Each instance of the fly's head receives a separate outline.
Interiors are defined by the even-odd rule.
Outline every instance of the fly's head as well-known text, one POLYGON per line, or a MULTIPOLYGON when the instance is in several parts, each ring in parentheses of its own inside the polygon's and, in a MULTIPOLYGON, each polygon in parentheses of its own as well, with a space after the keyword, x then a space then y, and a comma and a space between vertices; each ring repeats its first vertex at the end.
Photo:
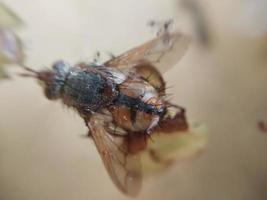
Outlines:
POLYGON ((70 65, 62 61, 58 61, 52 65, 52 69, 48 69, 37 71, 27 67, 23 66, 23 68, 29 73, 25 73, 21 76, 33 77, 37 79, 43 87, 44 88, 44 92, 47 98, 51 100, 54 100, 60 98, 62 93, 62 89, 65 83, 66 77, 69 72, 70 66, 70 65))

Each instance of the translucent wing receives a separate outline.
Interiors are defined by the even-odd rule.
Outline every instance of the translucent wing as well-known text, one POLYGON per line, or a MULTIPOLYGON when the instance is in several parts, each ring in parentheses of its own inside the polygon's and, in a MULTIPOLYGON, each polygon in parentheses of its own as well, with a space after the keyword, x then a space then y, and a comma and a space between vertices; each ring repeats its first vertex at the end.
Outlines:
POLYGON ((141 166, 139 154, 132 152, 130 147, 127 141, 127 135, 121 136, 116 136, 109 133, 109 128, 107 123, 101 120, 102 116, 96 113, 90 120, 88 124, 90 130, 94 141, 98 151, 101 156, 103 162, 114 184, 124 193, 131 196, 136 196, 141 188, 142 181, 141 166))
POLYGON ((142 45, 132 49, 119 56, 104 63, 104 65, 112 67, 116 67, 121 69, 126 68, 130 68, 143 63, 149 63, 157 67, 161 73, 165 72, 175 65, 183 56, 188 48, 190 42, 190 38, 184 34, 178 33, 170 33, 166 31, 161 35, 154 39, 142 45))

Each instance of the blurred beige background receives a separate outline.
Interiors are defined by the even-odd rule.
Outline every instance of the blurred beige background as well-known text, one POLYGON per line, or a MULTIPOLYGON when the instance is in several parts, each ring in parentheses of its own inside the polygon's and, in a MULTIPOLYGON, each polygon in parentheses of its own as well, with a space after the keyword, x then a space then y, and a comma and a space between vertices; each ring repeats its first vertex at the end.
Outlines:
MULTIPOLYGON (((157 176, 147 179, 140 195, 137 199, 170 200, 190 200, 194 199, 217 200, 236 199, 245 200, 256 199, 263 200, 267 198, 267 161, 265 153, 267 149, 267 135, 258 130, 256 121, 267 118, 267 97, 266 93, 267 75, 267 66, 266 61, 267 49, 266 34, 263 29, 255 34, 253 30, 265 25, 252 26, 246 23, 246 18, 253 19, 244 11, 246 1, 236 0, 217 1, 207 0, 200 0, 208 21, 212 38, 212 46, 207 49, 194 40, 187 54, 179 64, 165 75, 168 84, 172 86, 173 100, 187 109, 189 120, 204 123, 208 126, 210 134, 209 144, 205 152, 195 159, 179 162, 169 170, 157 176)), ((111 182, 91 141, 83 138, 87 130, 82 121, 76 114, 59 104, 45 99, 39 86, 32 80, 17 77, 10 81, 0 81, 0 200, 54 200, 62 199, 66 200, 111 199, 126 199, 111 182)), ((110 51, 116 54, 124 51, 151 38, 153 34, 146 25, 148 20, 174 18, 177 27, 193 35, 188 12, 178 6, 177 0, 146 0, 142 1, 126 0, 57 0, 53 1, 19 0, 3 0, 25 21, 25 27, 19 31, 25 45, 28 65, 38 69, 44 66, 49 66, 58 59, 63 59, 73 63, 83 60, 90 61, 97 50, 110 51)))

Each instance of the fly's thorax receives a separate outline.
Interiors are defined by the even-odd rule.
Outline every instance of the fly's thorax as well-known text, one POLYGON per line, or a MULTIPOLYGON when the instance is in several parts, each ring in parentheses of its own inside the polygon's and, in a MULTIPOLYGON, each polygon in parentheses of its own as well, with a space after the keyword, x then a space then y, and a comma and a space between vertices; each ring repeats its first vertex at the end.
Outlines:
POLYGON ((87 67, 75 67, 71 68, 65 82, 64 86, 62 90, 62 94, 63 102, 69 106, 75 107, 81 112, 87 111, 90 112, 90 111, 94 112, 112 103, 113 99, 115 99, 117 94, 116 87, 116 83, 109 79, 109 74, 99 68, 95 67, 85 66, 87 67))

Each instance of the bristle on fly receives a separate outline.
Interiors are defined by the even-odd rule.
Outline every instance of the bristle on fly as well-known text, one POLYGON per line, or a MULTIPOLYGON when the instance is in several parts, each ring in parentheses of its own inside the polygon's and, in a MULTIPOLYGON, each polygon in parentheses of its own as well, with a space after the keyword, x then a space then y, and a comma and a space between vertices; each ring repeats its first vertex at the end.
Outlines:
POLYGON ((27 72, 21 73, 19 73, 20 76, 27 77, 31 77, 38 78, 39 76, 39 72, 29 67, 24 65, 19 65, 27 72))

